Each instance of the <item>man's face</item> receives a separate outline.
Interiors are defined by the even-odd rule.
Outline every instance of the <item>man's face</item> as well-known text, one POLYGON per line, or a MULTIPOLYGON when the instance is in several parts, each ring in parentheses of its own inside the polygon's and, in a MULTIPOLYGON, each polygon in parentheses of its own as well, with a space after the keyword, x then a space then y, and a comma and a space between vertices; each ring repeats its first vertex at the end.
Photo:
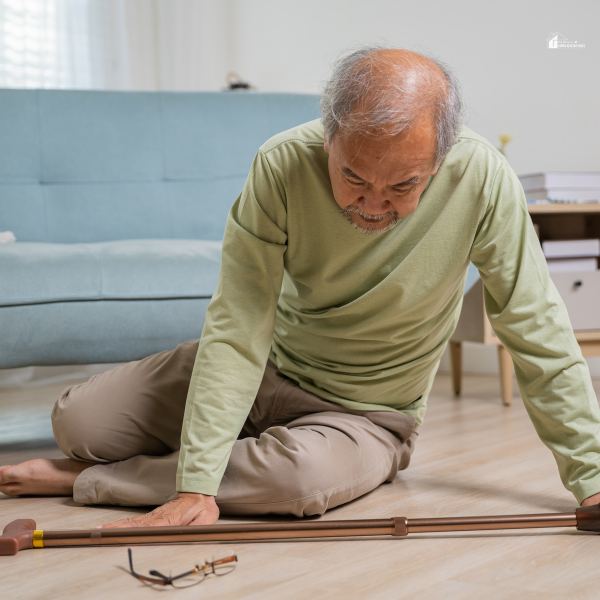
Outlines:
POLYGON ((329 145, 325 140, 325 151, 329 153, 328 167, 335 200, 343 211, 343 215, 361 232, 369 234, 380 234, 392 228, 404 217, 415 211, 429 176, 437 172, 435 161, 436 138, 431 123, 428 119, 416 123, 410 131, 376 140, 355 136, 343 136, 338 133, 329 145))

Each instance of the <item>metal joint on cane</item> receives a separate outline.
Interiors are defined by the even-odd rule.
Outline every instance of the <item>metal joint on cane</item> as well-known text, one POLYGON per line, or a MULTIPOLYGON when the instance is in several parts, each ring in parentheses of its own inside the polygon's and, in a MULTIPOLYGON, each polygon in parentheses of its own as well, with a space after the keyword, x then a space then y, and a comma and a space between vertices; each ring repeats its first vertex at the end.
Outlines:
POLYGON ((600 532, 600 504, 599 504, 589 506, 576 509, 577 529, 583 531, 587 531, 600 532))
POLYGON ((43 541, 43 537, 44 531, 42 530, 34 530, 32 536, 32 544, 34 548, 43 548, 44 546, 43 541))

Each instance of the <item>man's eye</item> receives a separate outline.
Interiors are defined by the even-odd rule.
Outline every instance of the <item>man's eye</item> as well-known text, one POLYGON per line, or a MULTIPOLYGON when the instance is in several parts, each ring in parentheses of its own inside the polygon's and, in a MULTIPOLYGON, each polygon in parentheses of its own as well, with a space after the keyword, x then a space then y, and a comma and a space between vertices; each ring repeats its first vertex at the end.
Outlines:
POLYGON ((355 181, 347 177, 346 176, 346 180, 350 183, 357 185, 361 185, 365 182, 359 181, 355 181))

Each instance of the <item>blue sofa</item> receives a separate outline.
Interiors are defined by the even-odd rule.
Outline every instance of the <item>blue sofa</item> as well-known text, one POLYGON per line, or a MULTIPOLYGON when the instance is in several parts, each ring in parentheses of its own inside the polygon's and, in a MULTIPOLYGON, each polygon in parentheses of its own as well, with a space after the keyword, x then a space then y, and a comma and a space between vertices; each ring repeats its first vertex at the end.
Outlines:
POLYGON ((62 365, 135 360, 200 336, 206 309, 218 278, 221 244, 227 213, 241 190, 257 148, 272 135, 319 116, 317 96, 235 92, 208 93, 0 90, 0 231, 13 231, 18 242, 0 245, 0 369, 34 365, 62 365))

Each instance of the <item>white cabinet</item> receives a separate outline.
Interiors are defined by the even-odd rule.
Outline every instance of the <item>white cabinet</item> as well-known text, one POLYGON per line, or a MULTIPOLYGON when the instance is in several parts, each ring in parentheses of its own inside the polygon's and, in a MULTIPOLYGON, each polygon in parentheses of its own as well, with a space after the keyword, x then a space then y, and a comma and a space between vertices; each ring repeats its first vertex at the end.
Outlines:
MULTIPOLYGON (((461 391, 461 345, 463 341, 474 342, 498 346, 501 392, 502 401, 506 405, 511 404, 513 386, 512 373, 512 362, 510 356, 493 331, 484 309, 483 294, 483 284, 479 279, 465 296, 459 322, 450 342, 450 353, 454 394, 459 395, 461 391)), ((600 355, 600 271, 577 273, 552 273, 551 277, 565 304, 578 342, 584 356, 600 355)), ((541 239, 549 239, 556 240, 600 238, 600 204, 551 204, 547 205, 529 205, 528 209, 532 219, 539 229, 541 239)))

